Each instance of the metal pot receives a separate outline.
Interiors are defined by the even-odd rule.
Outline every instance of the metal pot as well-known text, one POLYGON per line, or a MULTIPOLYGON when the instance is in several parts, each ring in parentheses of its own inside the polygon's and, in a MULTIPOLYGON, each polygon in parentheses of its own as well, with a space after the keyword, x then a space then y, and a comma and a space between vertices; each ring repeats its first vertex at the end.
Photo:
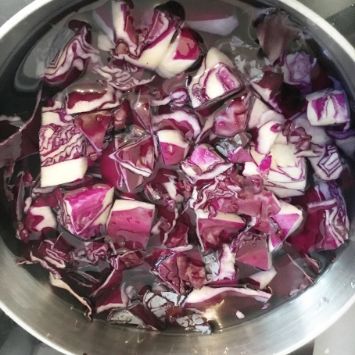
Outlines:
MULTIPOLYGON (((5 219, 4 206, 0 206, 0 277, 0 306, 8 315, 26 330, 44 342, 64 353, 105 355, 110 354, 198 354, 285 354, 296 349, 313 339, 338 319, 352 304, 355 299, 355 256, 354 209, 350 207, 350 215, 352 222, 352 239, 336 261, 320 278, 317 283, 298 297, 277 307, 264 315, 209 336, 158 333, 109 325, 99 321, 89 322, 67 302, 53 292, 46 279, 36 277, 26 269, 17 266, 13 232, 10 221, 5 219)), ((14 63, 19 63, 37 35, 46 29, 43 24, 78 5, 83 4, 84 0, 36 0, 12 18, 0 28, 0 87, 4 83, 7 76, 12 72, 7 69, 14 63)), ((349 95, 355 98, 355 80, 351 81, 355 68, 355 50, 346 39, 322 18, 296 0, 265 0, 266 4, 283 8, 289 12, 318 42, 324 50, 326 56, 331 58, 341 76, 346 84, 349 95)))

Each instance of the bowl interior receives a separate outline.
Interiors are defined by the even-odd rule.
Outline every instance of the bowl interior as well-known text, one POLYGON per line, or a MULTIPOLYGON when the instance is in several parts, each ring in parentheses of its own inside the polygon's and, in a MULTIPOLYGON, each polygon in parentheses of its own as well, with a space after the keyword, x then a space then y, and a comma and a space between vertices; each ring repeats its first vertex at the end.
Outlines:
MULTIPOLYGON (((21 255, 21 246, 19 241, 15 239, 11 213, 4 189, 4 170, 1 176, 0 203, 0 281, 3 286, 0 292, 0 303, 4 310, 18 323, 43 341, 64 352, 71 353, 104 354, 111 352, 118 354, 134 354, 139 353, 154 354, 165 353, 184 354, 188 353, 211 354, 223 353, 264 354, 287 352, 305 343, 321 332, 346 310, 353 301, 355 290, 355 247, 353 242, 355 197, 351 189, 344 189, 352 225, 351 239, 348 245, 340 250, 336 262, 327 269, 315 285, 296 298, 274 307, 239 325, 229 324, 217 333, 207 337, 194 334, 164 333, 146 332, 141 330, 111 325, 99 321, 89 322, 83 317, 79 308, 74 306, 72 299, 60 290, 53 290, 48 283, 48 274, 36 266, 22 268, 16 265, 16 258, 21 255)), ((1 113, 10 115, 17 111, 15 107, 21 107, 21 116, 26 117, 33 109, 38 81, 25 73, 18 79, 18 67, 22 67, 27 54, 39 39, 44 37, 51 27, 72 11, 80 8, 84 1, 48 1, 35 1, 35 5, 24 14, 22 20, 0 33, 0 46, 5 49, 0 54, 0 95, 2 103, 1 113), (13 82, 16 77, 26 89, 19 91, 18 84, 13 82)), ((351 61, 338 40, 338 48, 328 36, 325 24, 297 2, 271 0, 261 3, 255 1, 255 6, 275 5, 285 8, 299 24, 307 30, 317 41, 311 43, 314 50, 334 72, 335 76, 342 78, 350 97, 355 98, 355 89, 350 78, 351 61)), ((250 5, 250 1, 235 1, 242 11, 247 11, 250 5)), ((29 160, 26 164, 36 166, 34 161, 29 160)), ((355 168, 354 164, 349 162, 351 169, 355 168)))

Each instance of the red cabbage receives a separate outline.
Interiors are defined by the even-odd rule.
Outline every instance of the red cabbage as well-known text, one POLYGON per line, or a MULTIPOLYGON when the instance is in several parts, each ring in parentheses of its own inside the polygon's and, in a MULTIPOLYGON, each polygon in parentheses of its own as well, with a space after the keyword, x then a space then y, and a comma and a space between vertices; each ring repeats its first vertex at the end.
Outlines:
POLYGON ((71 252, 71 258, 76 261, 83 263, 87 263, 95 265, 102 261, 106 261, 110 254, 110 250, 109 245, 104 242, 100 241, 86 241, 82 243, 82 247, 78 247, 71 252))
POLYGON ((174 37, 181 23, 181 19, 173 14, 162 6, 159 6, 155 8, 151 19, 147 29, 143 31, 140 39, 133 28, 132 22, 126 5, 120 5, 124 3, 121 0, 112 15, 118 19, 116 28, 116 34, 119 38, 115 52, 116 56, 139 66, 153 70, 157 69, 164 56, 167 52, 170 44, 174 37), (122 6, 126 7, 122 12, 122 6))
POLYGON ((343 170, 343 164, 337 149, 332 140, 327 133, 322 127, 312 126, 307 119, 305 114, 293 119, 292 123, 284 128, 284 133, 287 137, 287 141, 294 144, 297 150, 296 154, 299 156, 304 156, 308 158, 317 176, 324 180, 334 180, 340 177, 343 170))
POLYGON ((113 125, 115 130, 120 130, 124 128, 125 128, 128 123, 132 113, 131 112, 130 104, 128 100, 127 99, 122 101, 121 105, 113 112, 113 125))
POLYGON ((197 250, 193 250, 182 252, 177 252, 166 249, 155 249, 150 257, 149 261, 152 266, 152 272, 156 274, 165 284, 175 292, 179 294, 186 294, 192 289, 201 288, 206 280, 204 265, 200 254, 197 250))
POLYGON ((239 209, 239 193, 241 190, 240 182, 241 177, 234 173, 229 174, 218 175, 212 182, 206 184, 198 189, 195 187, 189 204, 196 210, 200 209, 207 210, 212 216, 218 212, 231 213, 237 213, 239 209))
POLYGON ((136 267, 140 265, 144 262, 143 258, 143 254, 139 251, 128 251, 126 252, 118 255, 111 258, 110 262, 113 268, 117 270, 129 269, 132 268, 136 267))
POLYGON ((40 105, 42 97, 42 90, 41 88, 37 94, 31 115, 23 125, 15 132, 4 129, 2 133, 2 138, 0 142, 1 151, 0 156, 0 167, 11 166, 16 160, 34 153, 38 153, 38 140, 34 138, 38 133, 40 122, 40 105))
POLYGON ((144 194, 147 199, 151 202, 157 205, 162 205, 169 209, 174 208, 178 205, 184 203, 191 195, 192 191, 192 187, 189 183, 184 180, 180 179, 174 171, 165 169, 161 169, 157 171, 155 178, 151 181, 146 183, 144 187, 144 194))
POLYGON ((165 326, 163 322, 156 317, 153 312, 152 312, 141 303, 139 302, 134 302, 128 309, 131 314, 134 315, 135 319, 137 319, 138 318, 141 322, 143 328, 154 330, 164 330, 165 326))
POLYGON ((172 91, 171 91, 165 95, 163 94, 165 93, 160 94, 158 97, 154 97, 151 102, 151 105, 156 107, 161 106, 167 105, 168 104, 173 108, 181 108, 187 105, 188 105, 189 101, 190 101, 188 93, 186 88, 184 87, 178 87, 176 88, 172 88, 172 91))
POLYGON ((289 243, 298 250, 305 253, 315 250, 332 250, 337 248, 343 244, 349 237, 349 222, 345 203, 340 188, 333 182, 319 182, 315 187, 308 190, 304 196, 295 199, 294 203, 302 206, 307 214, 302 232, 288 238, 289 243))
POLYGON ((99 313, 113 309, 121 308, 125 308, 128 302, 128 298, 125 292, 124 287, 124 283, 121 283, 122 279, 122 272, 114 269, 112 271, 103 284, 94 292, 92 296, 94 299, 96 313, 99 313))
POLYGON ((135 315, 128 309, 113 309, 109 314, 106 320, 112 324, 126 324, 138 326, 140 328, 148 328, 139 317, 135 315))
POLYGON ((212 179, 230 168, 233 165, 225 162, 213 149, 212 146, 205 144, 200 145, 196 146, 192 153, 186 160, 182 162, 181 167, 183 171, 187 176, 191 182, 195 182, 199 180, 203 180, 212 179))
POLYGON ((64 126, 52 124, 42 126, 39 133, 39 139, 41 163, 41 187, 57 185, 70 182, 84 177, 87 169, 87 164, 85 139, 80 130, 72 122, 64 126))
POLYGON ((68 292, 80 302, 86 309, 86 314, 88 318, 91 318, 93 313, 93 307, 90 301, 85 297, 81 296, 67 283, 60 278, 57 277, 51 273, 50 274, 49 281, 52 286, 60 288, 65 290, 68 292))
POLYGON ((248 104, 249 96, 243 96, 241 97, 235 98, 225 103, 225 106, 214 114, 214 120, 213 131, 217 136, 226 137, 231 137, 246 130, 247 125, 248 113, 248 104))
POLYGON ((208 105, 218 100, 220 100, 233 93, 242 90, 243 84, 238 75, 233 72, 233 65, 228 57, 217 49, 212 47, 209 50, 201 66, 192 78, 188 88, 191 101, 193 107, 196 108, 202 105, 208 105))
POLYGON ((153 74, 146 71, 145 70, 134 65, 123 61, 116 61, 104 66, 96 66, 93 70, 106 80, 109 85, 119 90, 124 91, 130 90, 138 86, 145 85, 153 81, 155 77, 153 74))
POLYGON ((173 227, 169 232, 164 235, 164 238, 162 244, 166 246, 168 248, 172 248, 187 247, 189 242, 188 237, 189 233, 189 229, 190 229, 188 225, 184 223, 183 218, 177 218, 177 219, 174 226, 173 227))
POLYGON ((172 204, 169 206, 157 206, 156 210, 157 214, 156 222, 152 229, 152 235, 160 235, 160 241, 162 242, 168 238, 170 232, 175 228, 177 220, 179 216, 178 209, 172 204))
POLYGON ((335 180, 340 177, 343 170, 343 165, 336 146, 332 144, 322 146, 318 146, 314 145, 312 150, 313 154, 310 156, 308 158, 317 176, 324 180, 335 180))
POLYGON ((152 136, 146 134, 141 130, 133 127, 130 134, 122 134, 115 139, 116 150, 111 155, 112 159, 116 160, 120 165, 122 167, 130 171, 135 174, 141 175, 148 178, 153 172, 155 161, 155 153, 154 142, 152 136))
POLYGON ((258 128, 270 121, 277 122, 281 124, 285 123, 285 119, 283 115, 273 110, 262 101, 258 98, 254 97, 251 97, 250 109, 249 113, 248 126, 249 129, 258 128))
POLYGON ((262 78, 260 80, 251 82, 253 88, 261 97, 264 101, 278 112, 283 114, 287 118, 293 118, 306 110, 306 101, 303 96, 301 90, 297 87, 283 82, 283 77, 281 73, 276 73, 272 71, 265 71, 262 78))
POLYGON ((151 132, 152 120, 150 109, 150 104, 151 98, 148 93, 147 88, 143 87, 138 90, 136 95, 131 99, 131 104, 132 120, 134 124, 142 128, 148 132, 151 132))
POLYGON ((191 331, 200 333, 205 334, 211 334, 212 332, 211 326, 203 315, 200 314, 195 311, 194 313, 186 315, 176 318, 176 323, 186 331, 191 331))
POLYGON ((22 261, 20 263, 30 264, 35 263, 40 263, 42 267, 58 277, 60 277, 60 270, 65 269, 71 261, 70 253, 72 249, 64 240, 62 236, 56 237, 58 238, 44 240, 36 244, 31 245, 29 249, 27 257, 22 261))
POLYGON ((133 21, 128 7, 125 2, 121 1, 115 3, 113 7, 114 24, 116 35, 116 45, 115 54, 117 58, 123 59, 135 65, 152 70, 156 70, 160 76, 169 78, 181 73, 198 61, 201 55, 199 40, 196 35, 192 31, 185 27, 181 27, 182 20, 179 11, 174 12, 169 4, 158 6, 154 9, 151 18, 147 27, 140 30, 139 34, 135 31, 133 21))
POLYGON ((88 141, 92 150, 92 154, 88 154, 89 147, 88 146, 86 154, 90 157, 91 160, 95 160, 101 153, 103 149, 106 134, 113 121, 112 113, 105 111, 97 111, 99 112, 85 113, 77 115, 74 122, 88 141))
POLYGON ((235 255, 228 244, 223 244, 222 249, 218 252, 211 253, 205 256, 204 259, 207 275, 206 273, 207 280, 209 285, 214 287, 229 286, 235 286, 237 282, 237 273, 235 264, 236 260, 235 255))
POLYGON ((155 292, 147 291, 143 297, 143 303, 156 317, 165 322, 167 319, 170 312, 173 308, 180 307, 186 296, 181 295, 171 292, 164 291, 160 292, 155 292))
POLYGON ((115 150, 115 144, 111 143, 102 153, 100 161, 100 170, 104 181, 117 189, 121 191, 125 189, 125 184, 121 167, 117 161, 110 156, 115 150))
POLYGON ((130 249, 145 249, 148 242, 155 212, 155 206, 144 202, 131 200, 116 200, 113 205, 107 223, 107 232, 108 234, 116 245, 122 247, 124 246, 130 249))
POLYGON ((270 298, 271 294, 263 291, 246 288, 228 287, 224 287, 214 288, 205 286, 199 289, 194 289, 187 297, 184 303, 185 307, 196 309, 206 309, 210 305, 216 304, 218 300, 223 300, 228 295, 232 297, 249 297, 253 298, 257 301, 262 303, 266 303, 270 298))
POLYGON ((252 159, 247 148, 246 147, 250 140, 250 136, 245 133, 240 133, 231 138, 218 140, 216 144, 216 150, 227 159, 230 163, 244 163, 247 161, 252 161, 252 159))
POLYGON ((344 91, 340 90, 327 89, 322 91, 317 92, 307 95, 306 100, 307 98, 308 103, 307 108, 307 117, 311 124, 315 126, 319 126, 348 123, 350 119, 349 105, 348 104, 347 97, 344 91))
POLYGON ((284 253, 275 261, 274 266, 277 273, 268 286, 269 289, 271 289, 273 294, 278 297, 291 297, 296 295, 307 287, 313 284, 314 275, 313 275, 306 266, 303 259, 298 255, 293 253, 292 254, 288 253, 284 253))
POLYGON ((277 274, 276 270, 272 266, 272 268, 266 271, 260 271, 248 277, 247 282, 250 283, 258 288, 262 290, 266 288, 271 282, 275 277, 277 274))
POLYGON ((189 26, 195 30, 205 32, 222 36, 226 36, 231 34, 239 24, 237 16, 235 12, 235 8, 233 5, 226 3, 222 3, 218 1, 209 1, 207 4, 204 0, 200 0, 193 3, 189 1, 183 1, 182 3, 186 11, 186 21, 189 26), (204 11, 199 11, 202 7, 204 11))
POLYGON ((289 54, 285 57, 285 61, 282 67, 283 74, 284 76, 284 80, 286 83, 300 87, 304 91, 309 91, 311 87, 311 78, 312 70, 316 62, 317 61, 305 52, 297 52, 295 53, 289 54))
POLYGON ((273 145, 277 139, 279 135, 279 134, 282 130, 282 127, 280 123, 276 121, 268 121, 268 122, 259 127, 257 131, 258 133, 256 144, 256 151, 262 154, 266 154, 270 153, 271 150, 273 145))
MULTIPOLYGON (((308 150, 308 149, 312 150, 312 146, 307 143, 305 148, 302 148, 302 141, 307 140, 311 143, 317 146, 323 146, 331 143, 331 139, 323 127, 316 126, 312 126, 308 120, 306 114, 304 114, 295 118, 292 123, 296 132, 289 132, 289 135, 299 136, 301 136, 299 141, 300 145, 299 150, 301 151, 308 150)), ((290 136, 288 137, 292 144, 292 137, 290 136)))
POLYGON ((206 8, 202 15, 186 0, 181 0, 191 10, 186 13, 180 3, 172 1, 155 6, 144 0, 136 9, 130 1, 115 0, 99 6, 90 13, 96 23, 92 47, 90 25, 80 21, 70 22, 71 31, 63 32, 63 49, 54 43, 55 57, 46 71, 33 114, 26 123, 15 113, 0 115, 2 137, 9 137, 1 142, 0 166, 5 166, 3 180, 4 193, 13 203, 17 234, 25 250, 18 264, 38 264, 50 273, 51 284, 69 291, 86 309, 88 316, 96 315, 114 324, 131 324, 145 329, 162 330, 168 327, 210 334, 214 322, 227 314, 242 319, 252 311, 267 309, 270 300, 282 301, 309 286, 348 237, 350 228, 340 184, 351 187, 351 179, 336 145, 352 157, 353 149, 343 145, 352 140, 349 104, 340 82, 332 78, 302 43, 304 39, 282 10, 267 10, 255 21, 255 28, 261 49, 243 42, 234 35, 226 41, 220 41, 212 34, 232 32, 238 22, 232 5, 195 0, 206 8), (239 72, 231 60, 217 48, 232 53, 242 51, 235 59, 239 72), (189 23, 205 32, 204 38, 189 28, 189 23), (249 75, 245 68, 252 68, 257 75, 249 75), (313 175, 308 177, 307 162, 313 175))
POLYGON ((215 216, 211 217, 208 213, 202 210, 196 210, 196 222, 197 228, 196 232, 200 243, 203 250, 216 249, 220 248, 223 243, 227 243, 231 241, 245 225, 245 221, 241 217, 236 214, 219 212, 215 216))
POLYGON ((235 172, 231 172, 227 175, 221 175, 198 191, 195 188, 190 203, 195 210, 201 209, 208 212, 208 217, 211 218, 220 212, 230 214, 238 214, 250 221, 255 229, 266 233, 270 233, 277 229, 270 218, 280 211, 280 204, 274 195, 270 192, 264 190, 261 179, 254 177, 248 178, 244 178, 235 172))
POLYGON ((156 70, 158 74, 162 77, 166 78, 170 78, 185 71, 190 67, 194 65, 200 58, 202 54, 198 38, 194 32, 187 28, 183 26, 179 31, 175 38, 169 46, 166 52, 163 56, 156 70))
POLYGON ((111 4, 112 21, 114 33, 114 41, 116 45, 116 52, 123 53, 127 52, 133 54, 133 55, 137 54, 138 48, 138 36, 136 32, 134 27, 133 18, 131 14, 131 7, 129 1, 112 1, 111 4))
POLYGON ((355 148, 355 130, 345 126, 343 127, 340 126, 340 129, 334 129, 328 128, 327 130, 327 134, 332 138, 333 138, 338 148, 339 148, 345 153, 348 158, 354 159, 355 155, 354 146, 355 148))
POLYGON ((110 86, 106 86, 98 85, 95 83, 91 84, 87 83, 85 85, 81 84, 80 86, 72 86, 70 91, 66 95, 65 101, 66 107, 66 113, 71 115, 86 112, 90 112, 96 110, 104 110, 118 107, 120 103, 121 93, 120 91, 114 89, 110 86))
POLYGON ((231 248, 235 255, 235 260, 239 262, 244 264, 249 265, 262 270, 269 270, 272 266, 271 254, 269 252, 268 242, 267 242, 266 238, 249 232, 241 232, 237 238, 232 241, 231 248))
POLYGON ((159 115, 154 115, 152 119, 153 125, 154 130, 165 129, 175 129, 180 130, 184 134, 187 139, 192 139, 197 137, 201 133, 201 128, 197 116, 192 112, 184 110, 177 110, 172 112, 159 115))
POLYGON ((57 222, 55 216, 53 212, 50 204, 47 200, 42 198, 38 198, 32 202, 30 208, 26 211, 26 215, 23 222, 24 228, 21 233, 22 238, 25 229, 30 235, 39 236, 45 235, 49 232, 55 231, 57 227, 57 222))
POLYGON ((45 83, 51 86, 66 86, 73 82, 81 73, 85 71, 89 63, 89 62, 96 63, 99 59, 99 52, 90 45, 91 40, 90 25, 84 22, 78 21, 70 21, 69 26, 72 33, 72 36, 65 46, 59 49, 53 58, 51 58, 45 71, 43 79, 45 83))
POLYGON ((254 25, 256 29, 257 38, 261 48, 272 64, 278 61, 282 61, 285 53, 291 41, 292 41, 299 35, 299 31, 291 22, 288 16, 285 12, 278 10, 271 10, 259 16, 259 18, 255 21, 254 25))
POLYGON ((303 212, 301 209, 288 203, 283 201, 279 201, 280 207, 280 211, 271 218, 277 223, 280 228, 280 232, 276 235, 271 235, 270 240, 270 244, 272 249, 280 247, 283 243, 285 239, 294 234, 298 231, 304 221, 303 212))
POLYGON ((165 165, 170 166, 178 164, 185 159, 189 149, 189 145, 186 141, 183 136, 179 131, 175 130, 159 130, 157 134, 160 150, 161 155, 165 165))
POLYGON ((251 84, 253 88, 260 96, 264 101, 274 107, 275 106, 274 99, 281 89, 283 82, 283 78, 282 74, 271 71, 264 71, 262 78, 257 81, 253 81, 251 84))
POLYGON ((306 163, 304 158, 296 156, 296 150, 294 146, 290 144, 274 144, 271 149, 269 155, 265 155, 258 153, 253 147, 250 152, 254 162, 246 162, 244 167, 243 174, 245 176, 261 175, 264 177, 265 187, 280 197, 286 197, 302 195, 306 186, 306 163))
POLYGON ((168 50, 169 46, 173 39, 180 23, 181 19, 162 9, 162 7, 156 7, 153 14, 149 28, 147 33, 142 41, 142 45, 143 47, 138 62, 143 66, 150 69, 156 69, 159 65, 168 50))
POLYGON ((74 117, 68 114, 63 106, 64 96, 61 92, 55 96, 47 101, 41 108, 41 122, 42 126, 48 125, 50 124, 61 125, 63 126, 73 121, 74 117))
POLYGON ((101 184, 94 184, 96 185, 81 188, 63 193, 60 200, 60 210, 58 214, 60 223, 68 230, 75 235, 81 238, 86 239, 100 235, 104 232, 113 199, 114 189, 107 185, 101 184))

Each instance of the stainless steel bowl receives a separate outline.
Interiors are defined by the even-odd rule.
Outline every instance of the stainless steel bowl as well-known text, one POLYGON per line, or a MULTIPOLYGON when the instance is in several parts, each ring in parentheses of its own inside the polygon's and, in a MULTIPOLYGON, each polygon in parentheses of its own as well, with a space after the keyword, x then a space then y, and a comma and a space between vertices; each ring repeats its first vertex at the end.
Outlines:
MULTIPOLYGON (((127 354, 245 354, 286 354, 298 348, 311 340, 337 320, 352 304, 355 299, 355 209, 350 208, 350 215, 352 222, 352 239, 335 263, 321 277, 316 284, 298 297, 270 311, 264 315, 237 326, 227 328, 220 332, 209 336, 158 333, 112 326, 99 321, 89 322, 51 289, 47 281, 36 277, 25 269, 17 266, 14 248, 11 242, 14 238, 10 221, 4 218, 4 213, 0 210, 0 283, 0 307, 15 321, 29 332, 44 342, 66 354, 88 354, 92 355, 127 354)), ((77 5, 84 4, 84 0, 36 0, 12 18, 0 28, 0 88, 11 71, 7 70, 14 62, 18 63, 31 44, 34 37, 43 30, 43 24, 77 5)), ((264 3, 282 8, 288 11, 296 21, 303 25, 325 50, 325 55, 332 59, 347 86, 348 94, 355 99, 355 81, 351 80, 355 70, 355 50, 344 37, 319 16, 296 0, 265 0, 264 3)), ((355 202, 355 196, 350 197, 350 202, 355 202)))

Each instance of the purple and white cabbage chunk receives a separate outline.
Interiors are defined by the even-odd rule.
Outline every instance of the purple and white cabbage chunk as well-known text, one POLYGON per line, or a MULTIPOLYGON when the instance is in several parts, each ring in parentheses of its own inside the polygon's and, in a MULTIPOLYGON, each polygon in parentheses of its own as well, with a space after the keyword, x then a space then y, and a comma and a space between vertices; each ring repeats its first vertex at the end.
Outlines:
POLYGON ((71 115, 99 110, 103 110, 115 108, 120 105, 120 99, 122 95, 120 91, 114 90, 111 86, 107 85, 99 85, 94 82, 92 83, 87 83, 79 85, 73 84, 67 92, 65 99, 65 108, 67 114, 71 115))
POLYGON ((250 289, 249 288, 225 287, 214 288, 205 286, 200 289, 196 289, 191 292, 187 297, 184 304, 187 307, 195 309, 206 309, 210 305, 216 304, 216 300, 222 301, 226 296, 237 297, 252 297, 258 302, 262 303, 266 303, 270 298, 271 294, 263 291, 250 289))
POLYGON ((75 20, 74 20, 69 23, 67 33, 60 33, 61 39, 71 35, 71 37, 64 47, 60 48, 57 48, 57 53, 50 59, 47 67, 45 70, 43 79, 46 84, 52 86, 59 86, 64 87, 68 85, 78 78, 87 68, 90 63, 97 63, 99 60, 99 51, 90 45, 91 39, 91 26, 87 23, 75 20))
POLYGON ((244 96, 231 99, 231 100, 226 102, 223 108, 214 113, 214 120, 213 131, 217 136, 226 137, 232 137, 239 133, 244 132, 246 129, 248 118, 249 96, 245 95, 244 96))
POLYGON ((184 251, 177 251, 166 249, 154 249, 152 253, 149 257, 149 262, 152 266, 152 272, 158 276, 168 288, 177 293, 184 295, 188 293, 193 289, 198 289, 202 287, 206 281, 206 274, 203 261, 200 252, 196 249, 188 249, 184 251))
POLYGON ((299 230, 301 226, 304 221, 304 211, 298 207, 284 201, 279 201, 280 205, 280 211, 272 217, 273 219, 278 225, 280 229, 280 233, 271 236, 269 241, 272 250, 280 247, 283 243, 289 236, 294 234, 299 230))
POLYGON ((228 36, 236 29, 239 23, 235 7, 231 4, 225 3, 221 3, 215 0, 210 1, 207 6, 203 0, 199 0, 193 4, 188 1, 183 1, 180 3, 184 6, 186 21, 189 26, 195 30, 221 36, 228 36), (204 11, 200 11, 203 6, 204 11))
POLYGON ((226 243, 231 241, 245 225, 245 221, 240 216, 236 214, 219 212, 213 217, 207 212, 202 210, 196 210, 196 222, 197 228, 196 232, 200 243, 203 250, 214 249, 219 248, 221 244, 226 243))
POLYGON ((57 227, 57 222, 56 217, 52 209, 57 206, 55 201, 46 196, 37 198, 27 197, 25 201, 25 205, 24 210, 25 215, 22 222, 19 218, 19 227, 17 232, 17 236, 20 240, 25 241, 29 239, 39 239, 56 231, 57 227))
POLYGON ((86 239, 101 235, 105 231, 105 227, 113 200, 114 188, 104 184, 97 184, 90 186, 81 188, 63 193, 60 197, 60 209, 58 213, 60 224, 73 234, 81 238, 86 239))
POLYGON ((177 35, 173 42, 168 47, 167 51, 160 62, 156 70, 157 74, 165 78, 171 78, 178 74, 182 73, 195 64, 200 58, 202 54, 201 48, 196 35, 193 31, 185 27, 179 29, 179 30, 177 35))
POLYGON ((94 71, 100 75, 108 84, 116 89, 123 91, 127 91, 139 86, 143 85, 147 85, 155 79, 155 75, 130 63, 122 61, 115 61, 104 66, 98 65, 94 67, 94 71))
POLYGON ((279 197, 283 198, 302 195, 304 192, 306 187, 307 177, 306 162, 304 157, 297 156, 295 147, 291 144, 284 144, 276 143, 272 145, 269 154, 260 154, 255 148, 251 148, 250 153, 253 161, 245 163, 243 174, 245 176, 261 175, 264 179, 264 182, 267 189, 273 192, 279 197))
POLYGON ((236 74, 233 64, 228 57, 217 49, 213 47, 209 49, 209 50, 201 66, 192 78, 188 88, 191 101, 192 107, 196 108, 204 105, 208 105, 218 100, 220 100, 233 93, 240 91, 244 87, 239 74, 236 74))
POLYGON ((297 52, 289 54, 285 57, 284 63, 282 67, 284 78, 284 82, 299 87, 304 90, 309 91, 309 88, 312 82, 311 83, 312 70, 315 64, 316 60, 306 53, 304 52, 297 52))
POLYGON ((237 238, 232 241, 231 248, 235 255, 236 261, 239 263, 254 267, 254 268, 265 271, 270 269, 272 266, 272 261, 267 239, 264 237, 257 234, 246 231, 239 234, 237 238))
POLYGON ((113 205, 109 213, 109 216, 107 222, 107 233, 115 244, 119 246, 124 246, 130 249, 145 249, 148 243, 149 238, 155 212, 155 206, 144 202, 132 200, 116 200, 113 205))
POLYGON ((86 156, 86 144, 85 139, 82 133, 72 122, 64 126, 52 124, 42 126, 39 133, 39 138, 41 165, 41 187, 54 186, 74 181, 83 178, 86 172, 88 165, 88 160, 86 156))
POLYGON ((158 115, 154 115, 152 119, 153 125, 153 130, 164 129, 176 129, 183 133, 186 138, 190 140, 197 138, 201 131, 201 127, 198 118, 195 113, 191 111, 180 109, 182 110, 176 110, 171 112, 158 115))
POLYGON ((202 144, 195 147, 192 153, 181 165, 182 170, 191 182, 195 182, 201 180, 206 180, 211 179, 219 175, 227 170, 232 167, 232 164, 227 162, 215 152, 212 146, 206 144, 202 144))
POLYGON ((261 14, 256 20, 254 24, 256 31, 257 38, 261 48, 272 64, 283 59, 290 43, 298 36, 300 32, 290 20, 288 15, 284 11, 273 9, 261 14))
POLYGON ((166 166, 176 165, 177 164, 184 160, 188 152, 189 148, 189 143, 185 140, 183 136, 179 131, 175 130, 161 130, 157 132, 157 134, 162 158, 166 166))
POLYGON ((222 249, 216 252, 211 252, 204 256, 204 259, 206 271, 207 284, 215 287, 226 286, 232 286, 236 285, 237 281, 237 276, 236 259, 235 255, 228 244, 223 244, 222 249))
POLYGON ((307 95, 306 100, 307 98, 308 103, 307 108, 307 117, 311 124, 315 126, 324 126, 331 125, 346 124, 350 122, 350 117, 349 106, 346 94, 343 90, 329 89, 317 92, 307 95))
POLYGON ((330 137, 322 126, 312 126, 306 117, 306 113, 294 119, 289 127, 287 134, 287 138, 289 142, 293 142, 296 146, 298 156, 305 156, 309 161, 316 175, 323 180, 335 180, 339 178, 344 169, 342 158, 341 158, 337 148, 333 143, 332 138, 330 137))
POLYGON ((308 161, 309 160, 314 170, 316 175, 323 180, 334 180, 338 179, 343 171, 342 159, 341 159, 336 146, 332 144, 321 146, 314 146, 313 151, 314 155, 308 157, 308 161))
POLYGON ((313 188, 309 189, 305 195, 298 198, 293 202, 303 207, 307 214, 304 225, 299 233, 289 238, 288 242, 295 248, 301 252, 306 253, 313 251, 326 250, 333 250, 341 246, 349 237, 349 232, 350 228, 346 205, 340 189, 335 182, 325 182, 319 181, 313 188))
POLYGON ((199 60, 202 54, 198 37, 194 33, 194 32, 184 25, 180 14, 176 13, 164 5, 155 7, 145 27, 137 27, 134 23, 128 3, 124 1, 112 1, 112 7, 113 23, 108 26, 102 14, 96 12, 96 18, 110 36, 112 37, 112 31, 108 30, 113 24, 113 38, 116 46, 115 51, 115 57, 142 68, 153 70, 162 77, 166 78, 170 78, 187 70, 199 60))

